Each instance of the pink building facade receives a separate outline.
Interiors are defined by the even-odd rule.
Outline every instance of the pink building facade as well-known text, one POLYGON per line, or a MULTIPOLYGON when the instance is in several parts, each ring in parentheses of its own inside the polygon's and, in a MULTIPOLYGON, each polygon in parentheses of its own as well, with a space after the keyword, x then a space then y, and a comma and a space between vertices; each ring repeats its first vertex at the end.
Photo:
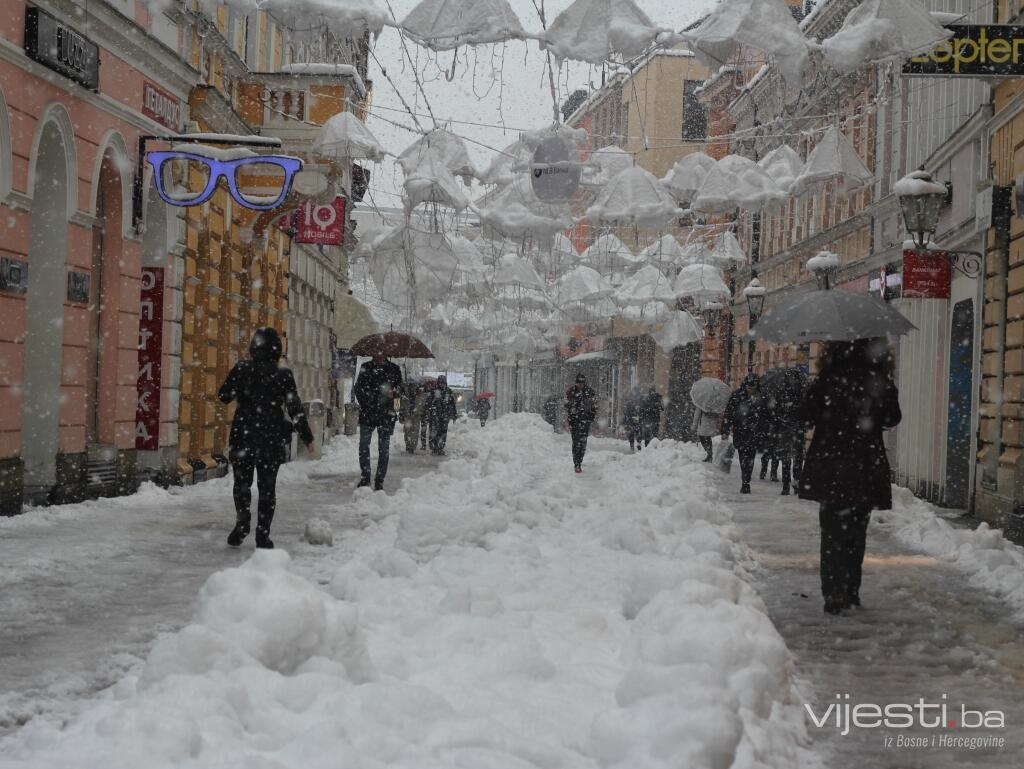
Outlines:
POLYGON ((180 61, 176 27, 169 17, 152 18, 135 0, 82 5, 53 1, 31 5, 20 0, 6 0, 0 20, 0 513, 18 512, 24 501, 68 501, 92 494, 123 493, 137 486, 140 465, 160 466, 160 455, 177 444, 175 378, 181 367, 174 354, 175 319, 180 317, 179 276, 175 279, 178 220, 151 194, 144 197, 144 226, 135 228, 132 219, 133 184, 139 135, 168 132, 177 104, 186 105, 191 71, 180 61), (160 298, 165 338, 160 387, 159 449, 144 456, 137 450, 139 347, 142 274, 144 266, 164 268, 166 288, 160 298), (154 92, 163 95, 159 110, 154 110, 154 92))

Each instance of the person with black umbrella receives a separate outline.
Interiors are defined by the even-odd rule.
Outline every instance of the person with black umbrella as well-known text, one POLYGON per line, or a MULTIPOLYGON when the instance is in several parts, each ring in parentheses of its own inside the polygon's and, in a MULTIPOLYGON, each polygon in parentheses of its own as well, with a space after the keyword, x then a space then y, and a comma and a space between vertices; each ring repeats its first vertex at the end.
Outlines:
POLYGON ((397 419, 394 402, 402 384, 401 369, 381 352, 377 351, 370 360, 362 365, 353 389, 360 408, 359 417, 360 432, 358 453, 360 469, 359 487, 368 487, 371 481, 370 443, 376 430, 378 443, 378 458, 376 474, 373 481, 374 490, 382 490, 389 463, 390 441, 397 419))
POLYGON ((259 496, 255 539, 257 548, 270 549, 275 547, 269 535, 276 508, 276 479, 280 465, 285 461, 292 430, 284 415, 286 409, 303 443, 311 448, 314 440, 303 409, 292 372, 278 365, 283 351, 280 337, 274 328, 257 329, 250 344, 250 359, 236 362, 219 390, 218 397, 225 404, 237 400, 238 404, 233 417, 229 440, 229 453, 233 474, 233 495, 236 512, 236 523, 227 540, 229 546, 238 547, 250 532, 252 484, 255 474, 259 496))

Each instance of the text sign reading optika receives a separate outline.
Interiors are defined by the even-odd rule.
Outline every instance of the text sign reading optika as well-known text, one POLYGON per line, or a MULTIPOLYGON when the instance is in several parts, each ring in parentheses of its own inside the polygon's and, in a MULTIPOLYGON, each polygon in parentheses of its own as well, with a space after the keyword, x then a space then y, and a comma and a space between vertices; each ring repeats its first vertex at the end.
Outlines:
POLYGON ((946 25, 953 34, 950 38, 926 53, 913 57, 902 66, 903 75, 938 76, 989 77, 1021 76, 1024 72, 1024 26, 1006 25, 946 25))

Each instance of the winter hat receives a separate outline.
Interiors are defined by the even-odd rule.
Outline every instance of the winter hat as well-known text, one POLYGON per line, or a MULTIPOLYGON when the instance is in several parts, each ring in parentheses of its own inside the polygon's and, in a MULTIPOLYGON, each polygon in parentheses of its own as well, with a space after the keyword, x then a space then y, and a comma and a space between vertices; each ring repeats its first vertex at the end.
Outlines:
POLYGON ((587 381, 585 375, 581 374, 578 374, 575 379, 575 383, 580 384, 586 384, 587 381))
POLYGON ((253 360, 260 361, 278 362, 281 358, 283 349, 281 340, 277 331, 270 327, 257 329, 249 346, 250 355, 253 360))

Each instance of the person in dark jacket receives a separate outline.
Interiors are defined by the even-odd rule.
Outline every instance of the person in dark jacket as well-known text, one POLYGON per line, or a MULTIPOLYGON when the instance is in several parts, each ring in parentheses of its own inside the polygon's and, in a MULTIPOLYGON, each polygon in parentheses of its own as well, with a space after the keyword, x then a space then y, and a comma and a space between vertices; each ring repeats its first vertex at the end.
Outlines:
POLYGON ((643 401, 643 396, 639 388, 633 388, 626 397, 623 412, 623 423, 631 451, 643 449, 641 412, 643 401))
POLYGON ((552 393, 545 401, 542 407, 542 416, 544 420, 552 426, 554 431, 558 432, 558 396, 552 393))
POLYGON ((765 453, 762 457, 761 478, 765 478, 766 458, 771 458, 771 481, 779 480, 777 472, 781 463, 782 496, 790 494, 791 480, 799 477, 804 451, 804 426, 799 414, 807 384, 805 375, 799 368, 772 369, 762 377, 761 388, 765 406, 765 453))
POLYGON ((741 472, 741 493, 749 494, 754 462, 759 445, 762 440, 764 415, 763 404, 757 374, 748 374, 738 389, 731 394, 723 414, 722 429, 722 438, 728 438, 731 434, 733 444, 739 456, 741 472))
POLYGON ((233 495, 236 513, 236 524, 226 540, 231 547, 238 547, 250 532, 253 475, 257 478, 258 500, 257 523, 255 538, 257 547, 269 549, 274 546, 269 534, 276 507, 276 478, 280 465, 285 461, 293 424, 306 446, 312 447, 314 437, 307 422, 292 372, 279 366, 282 350, 281 338, 273 327, 256 330, 250 345, 250 359, 236 362, 217 394, 223 403, 239 402, 233 417, 229 440, 233 479, 233 495), (284 410, 288 412, 293 423, 286 422, 284 410))
POLYGON ((574 386, 567 390, 565 407, 572 440, 572 451, 575 473, 582 473, 582 463, 586 450, 590 427, 597 415, 597 403, 595 391, 587 385, 586 377, 582 374, 578 374, 575 379, 574 386))
POLYGON ((402 405, 404 440, 407 453, 414 454, 420 436, 425 408, 425 399, 422 384, 408 379, 403 386, 402 405))
POLYGON ((836 614, 847 608, 861 605, 859 596, 867 529, 872 508, 890 509, 892 505, 889 465, 883 441, 883 431, 898 424, 901 416, 897 389, 894 382, 892 352, 885 339, 868 339, 847 343, 829 342, 819 376, 809 388, 801 406, 800 417, 815 430, 798 483, 799 497, 820 502, 819 517, 821 529, 821 583, 825 612, 836 614))
POLYGON ((397 418, 394 406, 394 401, 402 386, 402 377, 400 368, 381 354, 362 365, 353 389, 360 408, 359 419, 360 433, 358 453, 361 477, 358 487, 370 486, 371 476, 370 445, 375 430, 377 434, 378 446, 378 462, 373 484, 375 490, 382 490, 389 463, 390 441, 397 418))
POLYGON ((446 377, 442 375, 437 378, 437 382, 428 399, 426 408, 427 420, 430 426, 430 446, 432 454, 441 456, 445 455, 445 448, 449 422, 457 418, 457 407, 454 394, 447 385, 446 377))
POLYGON ((484 427, 488 419, 491 409, 491 405, 489 399, 485 398, 482 398, 477 401, 477 414, 480 420, 481 427, 484 427))
POLYGON ((663 399, 652 384, 644 398, 640 411, 641 429, 644 445, 648 446, 653 438, 658 436, 660 430, 662 413, 664 408, 663 399))

